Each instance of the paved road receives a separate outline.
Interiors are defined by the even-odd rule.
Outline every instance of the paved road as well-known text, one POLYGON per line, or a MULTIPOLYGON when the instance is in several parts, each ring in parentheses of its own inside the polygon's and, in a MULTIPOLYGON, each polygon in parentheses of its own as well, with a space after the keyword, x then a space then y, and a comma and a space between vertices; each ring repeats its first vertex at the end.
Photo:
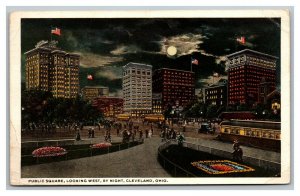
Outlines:
POLYGON ((109 154, 77 159, 59 162, 52 162, 54 163, 35 165, 22 167, 22 178, 31 178, 35 177, 42 178, 52 178, 93 177, 163 177, 171 177, 161 166, 157 161, 157 149, 161 141, 159 137, 153 137, 150 139, 146 139, 143 144, 121 151, 109 154))

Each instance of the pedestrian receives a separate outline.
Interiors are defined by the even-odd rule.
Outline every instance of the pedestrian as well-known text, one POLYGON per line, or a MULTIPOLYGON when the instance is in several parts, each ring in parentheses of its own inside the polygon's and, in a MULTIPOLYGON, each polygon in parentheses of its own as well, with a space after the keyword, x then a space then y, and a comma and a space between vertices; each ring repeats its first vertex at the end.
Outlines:
POLYGON ((147 128, 145 131, 146 137, 147 139, 149 135, 148 136, 149 132, 147 128))
POLYGON ((91 133, 93 139, 95 136, 95 131, 93 127, 92 129, 92 132, 91 133))
POLYGON ((76 141, 82 140, 81 139, 80 132, 79 128, 77 128, 76 141))
POLYGON ((139 131, 139 138, 142 139, 143 135, 143 133, 140 129, 139 131))
POLYGON ((153 137, 152 136, 152 132, 153 131, 149 130, 149 138, 153 137))

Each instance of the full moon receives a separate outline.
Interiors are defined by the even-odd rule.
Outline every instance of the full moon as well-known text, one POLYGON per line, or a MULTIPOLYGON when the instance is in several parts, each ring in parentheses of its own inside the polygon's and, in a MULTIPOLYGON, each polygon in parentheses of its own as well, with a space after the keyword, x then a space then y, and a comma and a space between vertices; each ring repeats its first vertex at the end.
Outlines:
POLYGON ((172 46, 169 46, 167 49, 167 54, 170 56, 175 56, 177 52, 177 51, 176 47, 172 46))

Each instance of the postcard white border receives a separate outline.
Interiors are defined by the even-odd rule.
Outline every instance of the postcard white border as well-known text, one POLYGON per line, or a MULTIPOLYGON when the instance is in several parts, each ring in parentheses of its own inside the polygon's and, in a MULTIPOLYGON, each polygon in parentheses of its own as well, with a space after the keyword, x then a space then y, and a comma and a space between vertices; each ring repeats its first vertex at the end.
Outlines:
POLYGON ((289 10, 278 9, 272 10, 262 10, 258 9, 252 10, 221 10, 217 9, 215 10, 145 10, 138 11, 134 10, 126 11, 29 11, 13 12, 10 16, 10 29, 9 33, 10 49, 9 55, 10 65, 10 181, 11 185, 158 185, 179 184, 183 185, 188 184, 286 184, 290 182, 290 137, 291 133, 290 118, 290 66, 290 21, 289 10), (71 178, 35 178, 33 180, 40 179, 40 182, 32 183, 28 181, 33 179, 21 178, 21 155, 20 151, 21 139, 21 83, 21 19, 24 18, 196 18, 266 18, 281 17, 281 80, 281 122, 282 132, 281 155, 281 178, 186 178, 122 178, 125 182, 119 183, 112 183, 108 180, 117 178, 99 178, 99 182, 88 182, 88 178, 75 178, 73 182, 63 183, 55 182, 55 180, 67 180, 71 178), (153 179, 155 183, 142 183, 129 181, 133 179, 153 179), (156 183, 154 179, 167 179, 165 183, 160 182, 156 183), (46 183, 47 179, 50 179, 54 182, 46 183), (74 181, 79 179, 79 183, 74 181))

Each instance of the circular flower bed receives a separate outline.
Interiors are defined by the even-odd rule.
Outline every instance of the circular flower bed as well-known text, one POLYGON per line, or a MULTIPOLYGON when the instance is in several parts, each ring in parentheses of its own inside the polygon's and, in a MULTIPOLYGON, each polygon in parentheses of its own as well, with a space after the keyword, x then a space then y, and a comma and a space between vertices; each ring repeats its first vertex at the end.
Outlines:
POLYGON ((97 143, 99 144, 95 144, 91 145, 91 148, 99 149, 102 148, 106 148, 112 146, 112 144, 110 143, 97 143))
POLYGON ((61 156, 66 154, 67 152, 64 148, 58 147, 42 147, 37 149, 32 152, 33 157, 48 157, 61 156))

